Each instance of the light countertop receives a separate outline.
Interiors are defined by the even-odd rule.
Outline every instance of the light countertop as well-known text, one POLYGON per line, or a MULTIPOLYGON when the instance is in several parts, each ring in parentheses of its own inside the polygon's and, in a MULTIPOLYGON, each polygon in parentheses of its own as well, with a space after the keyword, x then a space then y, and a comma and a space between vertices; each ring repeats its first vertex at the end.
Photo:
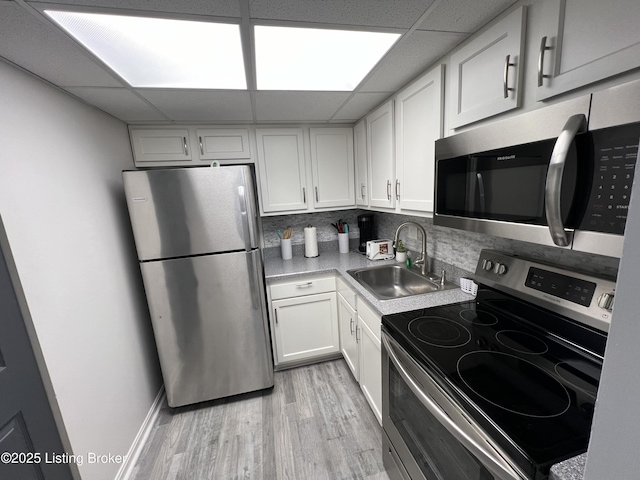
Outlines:
MULTIPOLYGON (((406 297, 398 299, 380 301, 347 273, 348 270, 382 265, 386 263, 394 264, 394 260, 380 261, 369 261, 364 255, 353 252, 341 254, 336 251, 329 252, 321 252, 319 256, 314 258, 306 258, 302 255, 296 255, 290 260, 283 260, 279 257, 265 255, 265 275, 267 284, 282 280, 292 279, 298 277, 338 272, 345 281, 381 315, 420 309, 470 300, 475 297, 464 292, 458 288, 444 291, 406 297)), ((456 277, 447 269, 448 278, 456 284, 456 277)))

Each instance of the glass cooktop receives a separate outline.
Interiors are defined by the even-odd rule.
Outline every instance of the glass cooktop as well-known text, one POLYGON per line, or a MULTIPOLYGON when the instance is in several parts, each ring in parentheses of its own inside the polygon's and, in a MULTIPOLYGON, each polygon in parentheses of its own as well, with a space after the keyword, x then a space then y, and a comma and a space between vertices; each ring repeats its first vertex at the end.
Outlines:
POLYGON ((552 464, 585 451, 587 446, 607 335, 574 323, 563 317, 483 286, 473 301, 384 316, 383 323, 384 329, 428 371, 436 373, 441 384, 506 450, 524 457, 538 470, 547 471, 552 464))

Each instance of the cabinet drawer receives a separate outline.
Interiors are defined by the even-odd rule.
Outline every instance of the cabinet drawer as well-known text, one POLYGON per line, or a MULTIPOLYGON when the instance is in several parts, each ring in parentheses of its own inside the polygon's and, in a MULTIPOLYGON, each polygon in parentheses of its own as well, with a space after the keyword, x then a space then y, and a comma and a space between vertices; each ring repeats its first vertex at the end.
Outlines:
POLYGON ((349 305, 353 310, 357 310, 357 295, 355 291, 346 283, 347 282, 338 276, 336 279, 336 290, 343 298, 349 305))
POLYGON ((358 315, 359 319, 363 321, 367 325, 371 331, 376 337, 378 341, 380 341, 381 335, 381 317, 376 314, 367 303, 361 300, 358 304, 358 315))
POLYGON ((302 277, 294 281, 270 285, 271 300, 275 300, 327 292, 334 292, 336 289, 335 275, 328 277, 302 277))

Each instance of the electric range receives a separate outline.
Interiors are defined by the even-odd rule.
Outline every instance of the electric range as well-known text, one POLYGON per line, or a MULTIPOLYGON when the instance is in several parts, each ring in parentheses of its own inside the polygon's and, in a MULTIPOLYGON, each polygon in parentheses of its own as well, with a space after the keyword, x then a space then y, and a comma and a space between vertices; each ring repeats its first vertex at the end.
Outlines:
POLYGON ((612 281, 486 250, 481 255, 474 279, 480 284, 476 299, 466 302, 383 316, 383 380, 383 426, 397 459, 408 473, 396 478, 473 479, 497 478, 546 479, 551 465, 585 451, 587 447, 611 313, 615 285, 612 281), (460 414, 462 425, 448 426, 449 420, 434 412, 441 421, 418 427, 424 416, 421 412, 425 406, 436 410, 446 403, 454 406, 444 415, 450 419, 460 414), (470 453, 469 467, 456 472, 439 460, 446 454, 457 464, 465 463, 460 457, 470 453), (480 453, 456 432, 461 428, 470 430, 472 439, 480 431, 480 453), (424 384, 433 382, 435 386, 423 390, 437 390, 434 395, 422 392, 424 384), (441 427, 440 422, 454 437, 438 432, 441 427), (493 454, 505 467, 496 467, 493 454), (449 444, 439 452, 437 444, 449 444), (491 460, 483 459, 483 447, 491 460))

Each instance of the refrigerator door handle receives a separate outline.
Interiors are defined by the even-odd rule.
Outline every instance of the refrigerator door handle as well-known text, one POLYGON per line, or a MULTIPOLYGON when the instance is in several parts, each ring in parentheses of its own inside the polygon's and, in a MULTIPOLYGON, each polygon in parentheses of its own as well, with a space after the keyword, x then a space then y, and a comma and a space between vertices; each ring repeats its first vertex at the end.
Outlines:
POLYGON ((249 281, 249 286, 251 294, 251 298, 252 308, 256 310, 260 309, 260 305, 258 293, 259 291, 259 281, 258 277, 259 273, 255 262, 254 261, 254 257, 257 253, 257 251, 254 251, 247 254, 248 277, 249 281))
POLYGON ((250 225, 250 220, 248 216, 246 193, 245 186, 239 186, 238 188, 243 228, 245 249, 248 253, 252 248, 251 242, 250 225))

